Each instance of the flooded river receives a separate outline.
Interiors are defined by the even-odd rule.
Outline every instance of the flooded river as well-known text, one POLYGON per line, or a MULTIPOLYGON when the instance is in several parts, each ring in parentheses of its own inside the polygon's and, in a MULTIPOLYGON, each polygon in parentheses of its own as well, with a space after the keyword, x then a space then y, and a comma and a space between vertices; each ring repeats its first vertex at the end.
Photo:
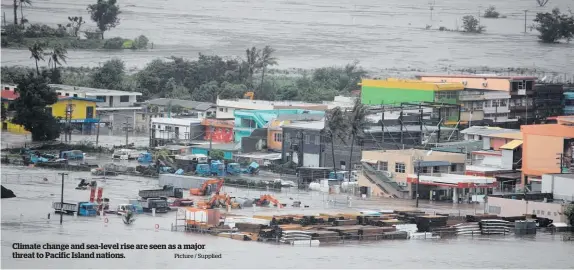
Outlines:
MULTIPOLYGON (((212 236, 170 231, 171 224, 175 222, 175 212, 159 216, 140 215, 133 225, 126 227, 118 216, 95 217, 91 218, 64 216, 64 224, 60 226, 58 217, 52 213, 51 203, 59 200, 61 184, 57 171, 2 166, 2 184, 16 193, 17 198, 2 200, 2 268, 68 268, 72 267, 93 268, 141 268, 143 264, 148 268, 401 268, 569 268, 574 265, 574 243, 562 241, 559 235, 554 236, 544 233, 528 238, 508 236, 466 238, 462 237, 446 240, 404 240, 349 244, 323 247, 297 247, 251 242, 245 242, 212 236), (144 244, 205 244, 205 253, 222 254, 222 258, 207 260, 174 258, 175 251, 168 250, 146 251, 123 250, 126 259, 12 259, 12 244, 17 242, 28 244, 35 243, 104 244, 121 243, 144 244), (51 220, 47 219, 48 212, 53 214, 51 220), (43 177, 49 178, 47 182, 41 181, 43 177)), ((327 197, 319 193, 298 192, 294 190, 275 195, 282 203, 297 199, 309 206, 305 213, 338 212, 371 209, 413 208, 413 201, 387 200, 354 200, 351 208, 347 206, 343 196, 327 197)), ((112 205, 125 202, 126 198, 135 198, 138 189, 154 187, 157 180, 144 178, 120 176, 97 183, 104 188, 104 197, 110 198, 112 205)), ((86 177, 87 173, 70 173, 65 182, 65 197, 67 201, 86 201, 89 196, 89 191, 73 189, 79 181, 75 178, 86 177)), ((480 211, 476 206, 421 203, 422 210, 465 214, 480 211)), ((239 214, 264 214, 302 212, 289 207, 281 210, 267 208, 232 210, 239 214)), ((236 196, 257 197, 268 192, 226 187, 224 191, 236 196)))
MULTIPOLYGON (((130 39, 144 33, 154 44, 154 48, 143 51, 69 51, 68 66, 96 66, 113 57, 121 57, 129 67, 141 68, 152 59, 173 56, 195 58, 199 52, 230 56, 243 56, 247 47, 270 45, 277 49, 280 68, 312 68, 333 65, 343 65, 356 59, 369 70, 390 74, 392 69, 404 75, 410 71, 425 71, 434 72, 486 66, 493 68, 530 68, 538 70, 572 74, 570 59, 574 59, 574 43, 546 45, 538 43, 536 30, 524 32, 524 10, 527 10, 527 27, 531 25, 536 13, 558 7, 565 11, 574 4, 571 0, 553 0, 544 8, 538 6, 535 0, 480 0, 436 0, 432 14, 427 0, 391 0, 385 1, 363 0, 350 1, 336 0, 270 0, 258 1, 236 0, 201 1, 196 0, 125 0, 121 2, 121 25, 106 33, 107 37, 119 36, 130 39), (424 29, 428 24, 433 29, 443 27, 454 29, 462 27, 461 18, 466 15, 477 15, 491 5, 495 5, 497 10, 507 18, 481 20, 487 31, 482 35, 424 29)), ((51 24, 66 23, 67 16, 79 15, 89 19, 86 8, 93 0, 36 0, 32 7, 25 7, 25 15, 30 21, 51 24)), ((2 49, 2 65, 34 65, 27 50, 2 49)), ((1 0, 8 22, 12 21, 11 0, 1 0)), ((85 29, 94 28, 94 24, 88 19, 85 29)))

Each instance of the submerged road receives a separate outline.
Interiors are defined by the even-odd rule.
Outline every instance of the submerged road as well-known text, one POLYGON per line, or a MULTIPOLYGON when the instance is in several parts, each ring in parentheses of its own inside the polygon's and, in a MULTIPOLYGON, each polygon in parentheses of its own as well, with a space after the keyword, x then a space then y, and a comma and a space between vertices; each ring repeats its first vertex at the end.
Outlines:
MULTIPOLYGON (((483 268, 567 268, 574 265, 574 245, 570 242, 562 242, 560 236, 541 233, 532 237, 499 236, 434 240, 388 241, 339 245, 322 247, 297 247, 251 242, 245 242, 213 236, 169 231, 175 220, 175 212, 154 217, 140 214, 134 224, 126 227, 118 216, 94 217, 80 217, 64 216, 64 225, 59 225, 59 216, 55 216, 51 207, 52 201, 59 201, 61 184, 57 171, 18 167, 2 166, 2 184, 16 193, 17 198, 2 200, 2 268, 67 268, 80 265, 87 268, 139 268, 143 265, 152 268, 360 268, 467 268, 479 266, 483 268), (222 254, 220 258, 198 260, 174 258, 174 254, 183 252, 169 250, 139 251, 134 250, 110 251, 124 254, 125 259, 13 259, 13 243, 32 244, 113 244, 117 243, 142 244, 205 244, 205 250, 184 253, 222 254), (53 217, 47 219, 49 212, 53 217), (41 180, 48 177, 47 182, 41 180)), ((370 209, 413 209, 413 201, 393 200, 389 199, 353 200, 353 207, 348 208, 344 195, 330 196, 316 192, 290 191, 276 193, 224 187, 224 191, 235 196, 257 197, 263 194, 271 193, 282 202, 290 205, 291 198, 311 207, 304 209, 296 209, 289 207, 283 209, 265 208, 233 210, 234 214, 252 214, 346 212, 370 209)), ((135 177, 124 176, 97 183, 104 188, 104 197, 110 198, 112 206, 136 197, 139 189, 156 187, 157 180, 135 177)), ((78 182, 75 178, 86 177, 87 173, 71 172, 65 182, 65 201, 86 201, 90 191, 74 189, 78 182)), ((481 210, 468 205, 455 205, 448 203, 421 203, 421 210, 466 214, 481 210)))

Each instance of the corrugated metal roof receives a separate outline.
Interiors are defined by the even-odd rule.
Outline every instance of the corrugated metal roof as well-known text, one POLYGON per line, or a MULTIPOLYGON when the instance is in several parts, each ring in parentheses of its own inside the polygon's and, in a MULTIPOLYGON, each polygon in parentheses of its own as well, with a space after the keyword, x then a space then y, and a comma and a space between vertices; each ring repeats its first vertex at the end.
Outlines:
POLYGON ((493 134, 508 133, 513 133, 520 132, 520 130, 510 129, 505 129, 496 127, 476 126, 472 126, 472 127, 462 130, 461 133, 464 134, 478 135, 485 136, 493 134))
POLYGON ((512 133, 500 133, 496 134, 484 135, 483 136, 487 137, 491 137, 507 139, 522 140, 522 133, 520 132, 514 132, 512 133))
POLYGON ((171 103, 172 106, 180 106, 189 109, 193 109, 201 111, 204 111, 209 109, 216 106, 214 105, 216 104, 205 102, 201 102, 188 100, 184 100, 164 98, 157 98, 159 99, 155 99, 147 101, 146 103, 151 105, 162 106, 167 106, 171 103))
POLYGON ((513 150, 522 145, 523 143, 523 141, 521 140, 514 140, 500 147, 500 149, 513 150))

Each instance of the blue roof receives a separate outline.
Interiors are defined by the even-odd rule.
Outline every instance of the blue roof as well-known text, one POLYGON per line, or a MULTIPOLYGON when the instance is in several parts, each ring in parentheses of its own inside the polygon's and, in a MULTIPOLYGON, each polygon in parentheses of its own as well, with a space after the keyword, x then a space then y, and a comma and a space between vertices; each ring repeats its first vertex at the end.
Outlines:
POLYGON ((59 101, 66 100, 77 100, 93 102, 103 102, 103 100, 97 99, 88 98, 74 97, 62 97, 58 99, 59 101))

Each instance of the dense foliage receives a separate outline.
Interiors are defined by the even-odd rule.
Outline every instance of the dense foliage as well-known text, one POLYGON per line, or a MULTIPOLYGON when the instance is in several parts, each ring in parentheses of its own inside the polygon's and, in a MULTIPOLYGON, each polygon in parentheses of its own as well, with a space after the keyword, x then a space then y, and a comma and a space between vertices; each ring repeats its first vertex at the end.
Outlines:
POLYGON ((119 25, 120 21, 118 15, 121 13, 118 5, 117 4, 117 0, 97 0, 98 3, 89 5, 87 9, 91 16, 91 19, 96 23, 99 30, 101 34, 101 38, 104 39, 104 32, 119 25))
POLYGON ((542 42, 547 43, 555 43, 561 39, 565 39, 569 42, 574 36, 574 15, 570 15, 561 13, 559 9, 555 7, 551 13, 538 13, 535 17, 534 22, 538 23, 536 27, 540 34, 538 37, 542 42))
POLYGON ((484 32, 485 28, 484 26, 480 25, 480 23, 478 19, 471 15, 468 15, 463 17, 463 28, 464 32, 471 33, 480 33, 484 32))
POLYGON ((490 6, 485 10, 484 17, 485 18, 498 18, 500 17, 500 13, 497 11, 496 10, 495 6, 490 6))
MULTIPOLYGON (((196 60, 190 60, 174 57, 168 60, 162 60, 158 59, 151 62, 143 69, 134 73, 128 73, 123 62, 118 59, 111 59, 98 68, 59 68, 62 84, 90 87, 142 92, 145 98, 175 98, 214 102, 218 96, 222 98, 240 98, 248 91, 255 91, 255 99, 274 100, 296 100, 312 102, 319 102, 323 100, 330 100, 337 94, 349 95, 351 91, 359 88, 358 83, 367 73, 358 66, 357 62, 349 64, 344 67, 328 67, 292 74, 286 71, 274 70, 268 70, 262 86, 260 80, 255 80, 255 86, 250 88, 250 78, 247 64, 242 59, 231 59, 213 55, 209 56, 200 54, 196 60)), ((28 69, 19 67, 2 67, 2 82, 12 83, 17 76, 28 73, 28 69)), ((254 74, 260 74, 260 69, 255 69, 254 74)))
POLYGON ((58 138, 60 134, 60 126, 58 122, 46 108, 47 105, 54 104, 57 100, 57 94, 48 86, 49 80, 46 72, 40 75, 31 72, 24 76, 19 76, 16 78, 17 90, 20 96, 14 101, 13 106, 15 113, 14 117, 11 121, 16 124, 22 125, 27 130, 31 132, 32 140, 37 141, 41 141, 52 140, 58 138))
POLYGON ((566 215, 569 225, 574 227, 574 204, 569 204, 571 205, 566 206, 565 212, 564 214, 566 215))

